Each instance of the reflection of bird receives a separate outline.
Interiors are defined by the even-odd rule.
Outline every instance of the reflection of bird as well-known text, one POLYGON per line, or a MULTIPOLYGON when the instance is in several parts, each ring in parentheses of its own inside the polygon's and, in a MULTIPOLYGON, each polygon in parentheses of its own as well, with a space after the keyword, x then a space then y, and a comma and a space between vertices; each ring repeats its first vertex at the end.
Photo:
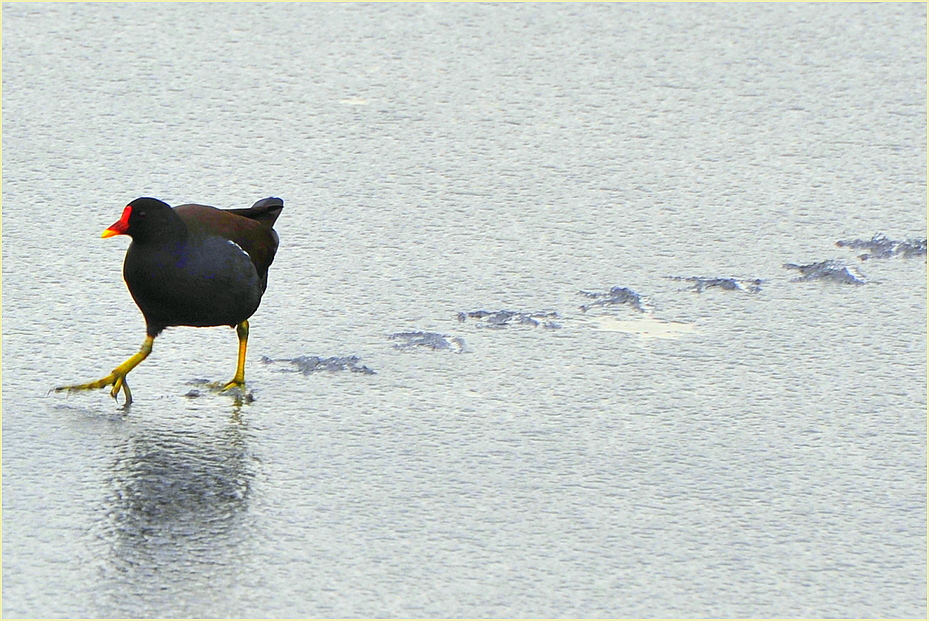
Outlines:
MULTIPOLYGON (((148 618, 156 616, 168 618, 233 617, 240 598, 226 596, 240 587, 249 570, 243 554, 248 550, 251 493, 255 470, 248 443, 248 425, 233 407, 226 421, 212 415, 199 421, 195 429, 179 429, 175 420, 163 425, 143 425, 123 429, 108 445, 108 458, 101 461, 105 494, 95 503, 102 511, 90 526, 95 568, 95 598, 109 617, 148 618)), ((197 416, 190 408, 181 407, 172 413, 177 416, 197 416)))
POLYGON ((147 335, 140 350, 102 379, 85 384, 59 387, 57 391, 96 389, 112 385, 111 395, 115 398, 122 388, 128 406, 133 398, 126 382, 126 375, 151 353, 154 338, 169 326, 228 326, 236 328, 239 341, 238 363, 235 375, 222 389, 244 386, 245 358, 249 326, 247 319, 256 311, 267 285, 267 273, 280 241, 272 227, 283 208, 283 200, 269 196, 247 209, 222 210, 202 205, 188 204, 174 208, 152 197, 133 200, 124 210, 121 219, 103 232, 103 238, 123 234, 133 238, 125 257, 123 272, 129 291, 145 317, 147 335))

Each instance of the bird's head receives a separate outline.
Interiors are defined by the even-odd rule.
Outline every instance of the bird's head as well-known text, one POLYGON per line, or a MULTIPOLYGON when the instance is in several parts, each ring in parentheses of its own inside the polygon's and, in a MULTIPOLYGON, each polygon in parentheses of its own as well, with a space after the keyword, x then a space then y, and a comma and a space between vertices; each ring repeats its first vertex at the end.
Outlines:
POLYGON ((148 197, 143 197, 134 200, 124 208, 121 218, 115 223, 102 232, 101 238, 107 238, 123 234, 131 236, 135 239, 144 238, 157 231, 164 228, 174 215, 173 211, 169 205, 157 199, 148 197))

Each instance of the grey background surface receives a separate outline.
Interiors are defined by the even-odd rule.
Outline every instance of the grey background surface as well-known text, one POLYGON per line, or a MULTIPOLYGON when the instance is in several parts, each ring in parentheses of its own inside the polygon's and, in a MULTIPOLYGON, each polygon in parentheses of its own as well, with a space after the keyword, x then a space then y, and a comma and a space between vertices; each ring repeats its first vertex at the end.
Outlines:
POLYGON ((11 4, 3 6, 3 605, 5 617, 924 617, 926 613, 926 259, 859 260, 838 239, 926 237, 926 17, 924 4, 630 4, 11 4), (49 395, 55 385, 99 378, 138 349, 145 327, 120 277, 127 238, 98 239, 130 200, 142 195, 233 208, 276 194, 287 205, 277 225, 282 241, 263 304, 253 318, 247 377, 255 402, 238 405, 227 395, 188 396, 191 379, 228 380, 235 366, 235 333, 225 328, 168 330, 130 379, 136 403, 125 413, 105 394, 49 395), (783 264, 842 259, 866 275, 868 285, 795 281, 783 264), (456 320, 456 313, 481 309, 559 313, 557 329, 456 320), (377 373, 290 373, 282 358, 357 355, 377 373), (465 340, 469 352, 394 349, 390 333, 426 330, 465 340), (579 290, 604 291, 627 286, 648 299, 647 314, 617 305, 581 311, 579 290), (667 276, 761 278, 761 292, 691 291, 667 276))

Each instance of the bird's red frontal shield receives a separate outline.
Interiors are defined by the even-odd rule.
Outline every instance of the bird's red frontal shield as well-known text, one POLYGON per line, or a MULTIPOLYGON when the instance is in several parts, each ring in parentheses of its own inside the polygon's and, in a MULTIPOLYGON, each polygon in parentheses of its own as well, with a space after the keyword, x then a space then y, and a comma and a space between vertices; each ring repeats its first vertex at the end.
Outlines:
POLYGON ((121 219, 112 225, 103 232, 101 236, 103 238, 108 238, 116 235, 125 234, 129 227, 129 220, 132 210, 131 206, 127 206, 124 210, 121 219))

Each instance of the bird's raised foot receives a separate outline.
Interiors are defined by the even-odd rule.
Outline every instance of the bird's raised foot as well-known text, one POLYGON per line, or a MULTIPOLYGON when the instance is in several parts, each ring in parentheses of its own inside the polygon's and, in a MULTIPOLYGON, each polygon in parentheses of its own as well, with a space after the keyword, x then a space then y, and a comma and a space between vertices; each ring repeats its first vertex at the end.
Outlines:
POLYGON ((132 401, 132 397, 131 392, 126 381, 126 373, 120 373, 114 370, 114 372, 99 380, 83 384, 55 387, 55 392, 69 392, 88 390, 94 390, 111 386, 110 394, 115 400, 120 390, 124 391, 125 401, 124 406, 129 406, 132 401))
POLYGON ((124 407, 128 407, 132 402, 132 396, 126 380, 127 374, 140 363, 151 353, 154 336, 148 335, 139 351, 116 368, 108 376, 96 381, 77 385, 57 387, 55 392, 86 390, 93 390, 113 385, 110 394, 115 400, 120 390, 124 392, 125 400, 124 407))

